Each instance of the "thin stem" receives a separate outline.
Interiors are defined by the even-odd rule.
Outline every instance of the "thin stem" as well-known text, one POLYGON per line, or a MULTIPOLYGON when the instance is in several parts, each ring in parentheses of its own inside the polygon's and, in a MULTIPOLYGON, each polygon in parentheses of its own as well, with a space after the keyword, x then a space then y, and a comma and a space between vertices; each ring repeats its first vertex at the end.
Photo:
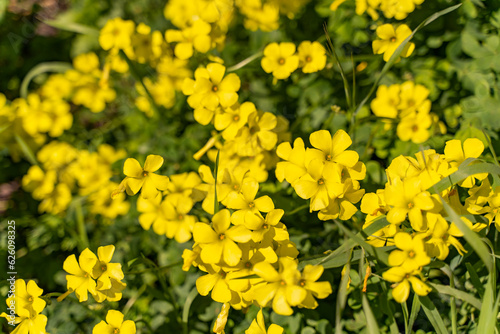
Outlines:
MULTIPOLYGON (((450 296, 450 305, 451 307, 450 311, 450 315, 452 326, 452 334, 457 334, 457 318, 456 299, 454 295, 450 296)), ((453 288, 455 287, 454 282, 454 276, 452 271, 450 269, 450 287, 453 288)))
POLYGON ((402 302, 404 303, 401 303, 404 318, 405 332, 405 333, 409 333, 408 329, 409 322, 409 318, 408 309, 406 301, 402 302))
POLYGON ((160 271, 174 267, 183 263, 182 259, 181 261, 176 262, 171 264, 159 267, 149 268, 141 270, 135 271, 126 272, 123 274, 128 275, 135 275, 145 273, 147 272, 160 271))
POLYGON ((228 68, 226 70, 227 73, 232 72, 244 67, 245 66, 263 55, 263 53, 264 52, 260 51, 255 54, 243 60, 235 65, 228 68))
POLYGON ((140 75, 138 73, 133 63, 128 57, 123 50, 120 50, 119 52, 121 56, 127 63, 129 67, 130 71, 132 75, 136 80, 140 82, 141 85, 145 91, 151 106, 156 115, 158 115, 158 108, 152 95, 146 86, 140 75))
POLYGON ((305 204, 305 205, 299 207, 289 212, 285 213, 285 216, 289 216, 301 211, 309 207, 310 206, 309 204, 305 204))

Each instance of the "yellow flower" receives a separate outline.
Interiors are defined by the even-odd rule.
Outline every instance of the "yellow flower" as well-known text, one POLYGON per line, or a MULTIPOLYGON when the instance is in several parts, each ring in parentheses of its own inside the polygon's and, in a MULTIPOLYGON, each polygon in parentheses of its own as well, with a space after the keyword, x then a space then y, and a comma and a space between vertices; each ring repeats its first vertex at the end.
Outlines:
POLYGON ((106 316, 106 321, 103 320, 96 325, 92 330, 92 334, 111 334, 115 333, 126 334, 136 334, 136 327, 134 322, 130 320, 124 321, 124 316, 121 312, 114 310, 109 310, 106 316))
MULTIPOLYGON (((98 293, 102 292, 103 293, 119 285, 125 287, 125 283, 121 282, 124 277, 121 267, 121 264, 117 263, 110 263, 115 249, 115 245, 109 245, 107 246, 102 246, 98 248, 98 259, 92 270, 92 277, 97 280, 97 284, 96 288, 98 293)), ((122 294, 118 292, 114 298, 108 298, 108 300, 120 300, 122 294)), ((103 295, 99 295, 100 299, 105 298, 103 295)))
POLYGON ((183 60, 191 58, 193 54, 193 49, 197 50, 198 52, 205 53, 209 51, 212 47, 212 41, 210 34, 212 29, 210 24, 198 18, 190 27, 187 27, 182 30, 176 30, 170 29, 166 31, 165 38, 168 43, 177 42, 174 51, 176 57, 183 60))
POLYGON ((264 50, 264 57, 261 61, 261 65, 266 73, 272 73, 276 79, 285 79, 289 77, 291 73, 297 69, 299 64, 299 57, 295 54, 296 46, 292 43, 284 42, 279 44, 275 43, 272 43, 266 46, 264 50))
POLYGON ((324 47, 318 42, 303 41, 298 47, 299 65, 302 69, 303 73, 311 73, 316 72, 321 70, 325 67, 327 58, 324 47))
POLYGON ((392 118, 397 118, 399 113, 398 107, 400 103, 400 85, 395 84, 390 86, 383 85, 379 86, 377 90, 376 97, 371 103, 371 107, 372 111, 377 117, 392 118))
POLYGON ((250 326, 245 332, 245 334, 282 334, 284 330, 282 327, 275 324, 271 324, 268 329, 266 332, 266 330, 263 313, 262 312, 262 308, 261 308, 258 313, 256 319, 253 320, 250 326))
MULTIPOLYGON (((396 29, 393 25, 389 24, 385 24, 380 26, 376 29, 376 33, 380 40, 376 40, 372 43, 374 54, 384 54, 383 59, 387 62, 391 57, 398 47, 407 37, 411 35, 412 31, 407 25, 403 24, 399 25, 396 29)), ((415 48, 415 43, 408 42, 405 46, 401 54, 402 57, 409 57, 412 53, 415 48)))
POLYGON ((400 232, 394 236, 394 243, 398 249, 391 252, 388 259, 389 265, 393 267, 400 266, 409 272, 416 270, 430 263, 431 258, 427 255, 423 239, 426 235, 417 235, 412 238, 408 233, 400 232))
POLYGON ((39 298, 42 295, 43 291, 42 289, 38 287, 35 281, 30 280, 27 284, 23 279, 17 279, 15 282, 15 294, 6 300, 8 306, 12 303, 15 305, 16 314, 23 318, 30 318, 34 317, 42 311, 45 307, 46 303, 43 299, 39 298))
POLYGON ((418 271, 408 271, 402 267, 393 267, 388 270, 381 275, 386 280, 397 284, 392 291, 392 295, 395 301, 402 303, 408 299, 410 291, 410 284, 416 294, 422 296, 426 296, 431 290, 431 288, 415 276, 421 273, 418 271))
POLYGON ((286 179, 293 187, 295 181, 307 173, 305 165, 305 149, 303 140, 300 138, 296 138, 292 147, 289 142, 281 143, 277 148, 276 152, 277 156, 286 161, 278 162, 276 166, 276 177, 281 182, 286 179))
POLYGON ((198 278, 196 281, 196 286, 198 291, 200 295, 204 296, 208 295, 211 290, 211 298, 215 301, 222 303, 226 303, 229 302, 233 305, 239 303, 241 299, 237 292, 231 289, 228 282, 228 273, 222 269, 218 268, 216 269, 210 265, 206 265, 207 274, 198 278))
MULTIPOLYGON (((484 145, 479 139, 475 138, 469 138, 464 141, 463 146, 461 141, 456 139, 454 140, 447 141, 444 151, 445 157, 450 164, 452 171, 456 170, 467 158, 478 158, 482 153, 484 149, 484 145)), ((460 186, 467 188, 471 188, 475 183, 475 179, 483 180, 487 177, 487 173, 478 174, 472 175, 468 177, 459 183, 460 186)))
POLYGON ((87 248, 79 255, 79 261, 77 262, 75 255, 70 255, 64 262, 63 269, 71 275, 66 275, 67 283, 67 289, 71 291, 75 291, 75 293, 80 302, 86 301, 88 298, 88 292, 96 296, 96 283, 92 276, 92 272, 94 267, 97 262, 97 258, 93 252, 87 248))
POLYGON ((418 231, 423 231, 427 229, 427 221, 423 214, 426 211, 432 210, 435 205, 429 192, 421 189, 421 181, 418 177, 414 177, 403 180, 397 178, 392 180, 392 184, 387 184, 385 190, 385 200, 390 209, 387 215, 387 220, 393 224, 399 224, 405 220, 407 215, 413 228, 418 231))
POLYGON ((429 129, 432 124, 432 119, 429 113, 423 112, 418 112, 405 117, 401 120, 397 127, 397 134, 399 138, 403 141, 411 141, 418 144, 425 142, 431 135, 429 129))
POLYGON ((338 171, 336 171, 329 173, 325 171, 326 167, 320 159, 315 159, 310 162, 307 169, 307 173, 294 183, 294 189, 301 198, 306 199, 311 199, 310 207, 310 211, 322 210, 328 207, 331 198, 336 198, 342 191, 343 186, 340 182, 340 176, 338 171))
POLYGON ((224 330, 225 326, 226 326, 230 308, 230 304, 228 303, 224 303, 221 308, 221 310, 214 324, 213 331, 214 333, 219 334, 224 334, 224 330))
POLYGON ((109 50, 113 48, 120 49, 125 49, 129 47, 131 43, 130 38, 134 31, 135 27, 135 23, 130 20, 123 20, 118 17, 107 21, 105 26, 101 30, 99 38, 99 42, 101 46, 104 50, 109 50))
POLYGON ((306 265, 302 271, 301 278, 298 284, 300 286, 307 291, 307 295, 303 302, 299 305, 307 308, 312 309, 316 308, 318 304, 314 298, 315 297, 321 299, 328 297, 332 292, 331 284, 327 281, 317 282, 323 273, 324 269, 323 265, 306 265))
MULTIPOLYGON (((31 317, 27 317, 21 316, 15 318, 15 323, 18 324, 15 329, 10 333, 15 334, 46 334, 47 317, 42 314, 36 314, 31 317)), ((7 313, 2 313, 0 316, 9 319, 7 313)))
POLYGON ((320 130, 310 134, 310 142, 314 149, 306 149, 306 166, 312 159, 318 159, 324 162, 325 166, 325 174, 334 174, 338 169, 336 165, 339 164, 348 168, 349 169, 355 169, 359 159, 359 156, 357 152, 347 149, 352 143, 350 136, 343 130, 339 130, 332 136, 328 130, 320 130))
POLYGON ((167 176, 158 175, 153 172, 157 171, 163 164, 163 157, 156 155, 148 155, 143 168, 142 168, 137 160, 129 157, 125 162, 124 167, 124 173, 127 177, 125 178, 127 194, 134 195, 142 188, 141 195, 146 199, 155 198, 158 193, 158 190, 167 190, 169 180, 167 176))
POLYGON ((242 132, 239 133, 238 139, 240 140, 238 150, 238 155, 249 156, 255 156, 263 150, 269 151, 274 148, 278 140, 278 135, 274 131, 278 124, 278 120, 276 116, 268 112, 254 112, 248 116, 248 122, 247 126, 242 128, 242 132))
POLYGON ((223 65, 216 63, 209 63, 206 68, 200 67, 195 72, 195 80, 187 78, 184 81, 182 90, 184 94, 189 96, 187 100, 189 105, 194 109, 205 108, 208 115, 202 117, 198 115, 198 119, 203 120, 201 124, 207 125, 211 120, 216 109, 219 105, 225 108, 230 107, 236 103, 238 99, 238 94, 236 93, 239 89, 241 84, 239 77, 235 73, 231 73, 224 77, 226 69, 223 65))
POLYGON ((226 108, 223 112, 215 114, 214 124, 215 128, 219 131, 223 131, 222 135, 225 140, 233 140, 237 135, 239 131, 247 122, 250 114, 257 112, 255 105, 251 102, 245 102, 239 106, 236 105, 230 108, 226 108))
POLYGON ((231 216, 229 210, 225 209, 215 214, 212 218, 212 227, 204 223, 196 223, 193 232, 194 241, 202 247, 200 255, 203 262, 210 264, 217 264, 223 261, 230 266, 234 266, 238 264, 242 256, 242 252, 237 242, 248 242, 251 238, 251 233, 247 228, 242 225, 236 226, 230 228, 231 216))
POLYGON ((241 224, 250 229, 254 229, 259 227, 262 225, 261 221, 260 212, 268 212, 274 209, 274 204, 272 200, 269 196, 263 196, 256 199, 256 197, 259 187, 258 182, 252 179, 247 179, 241 186, 239 193, 233 192, 228 195, 227 202, 227 208, 236 210, 231 217, 233 224, 237 225, 241 224))
POLYGON ((196 220, 197 220, 195 216, 188 215, 194 204, 191 198, 183 196, 173 196, 169 195, 162 204, 162 208, 165 219, 166 232, 166 236, 171 239, 175 238, 178 243, 183 243, 188 241, 192 238, 192 233, 196 220))
POLYGON ((275 312, 282 315, 289 315, 293 314, 292 306, 297 306, 303 302, 307 296, 307 292, 300 284, 300 273, 297 269, 297 261, 289 258, 279 258, 279 272, 269 262, 260 262, 254 265, 253 269, 256 274, 266 281, 266 284, 257 286, 254 291, 254 298, 261 307, 266 307, 272 300, 272 307, 275 312))

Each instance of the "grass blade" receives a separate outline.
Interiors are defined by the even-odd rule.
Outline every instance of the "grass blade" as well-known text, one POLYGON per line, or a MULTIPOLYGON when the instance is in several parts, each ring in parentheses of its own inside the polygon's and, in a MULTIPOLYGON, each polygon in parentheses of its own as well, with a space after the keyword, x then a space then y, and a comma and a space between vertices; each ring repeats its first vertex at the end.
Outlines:
POLYGON ((28 94, 28 87, 33 78, 43 73, 50 72, 64 72, 72 68, 71 64, 63 62, 45 62, 38 65, 34 67, 27 73, 22 82, 20 88, 20 95, 22 98, 26 98, 28 94))
POLYGON ((367 333, 374 334, 379 333, 380 331, 378 324, 376 320, 369 304, 369 302, 366 296, 363 292, 362 297, 362 304, 364 313, 366 318, 367 326, 367 333))
MULTIPOLYGON (((352 248, 359 244, 353 239, 348 239, 339 247, 334 251, 327 255, 311 260, 301 261, 299 264, 299 269, 302 269, 306 264, 310 264, 315 265, 328 263, 341 256, 345 258, 352 248)), ((362 231, 356 234, 357 237, 362 238, 369 236, 373 234, 388 225, 390 223, 386 220, 385 216, 382 216, 376 220, 362 231)), ((343 263, 347 263, 347 260, 343 263)))
POLYGON ((435 284, 428 282, 427 283, 428 285, 435 289, 438 293, 447 295, 452 296, 465 302, 473 306, 477 309, 481 309, 482 304, 481 301, 472 295, 463 291, 447 286, 439 284, 435 284))
POLYGON ((219 158, 220 150, 218 150, 215 163, 214 174, 214 198, 214 214, 216 214, 219 210, 219 202, 217 196, 217 180, 219 164, 219 158))
POLYGON ((409 333, 411 333, 415 321, 421 308, 421 304, 419 299, 417 298, 413 298, 412 307, 410 316, 408 324, 408 329, 409 333))
POLYGON ((448 334, 449 332, 445 325, 443 320, 439 312, 434 304, 428 296, 421 296, 415 295, 414 299, 415 298, 419 300, 424 311, 428 319, 431 323, 435 330, 437 334, 448 334))

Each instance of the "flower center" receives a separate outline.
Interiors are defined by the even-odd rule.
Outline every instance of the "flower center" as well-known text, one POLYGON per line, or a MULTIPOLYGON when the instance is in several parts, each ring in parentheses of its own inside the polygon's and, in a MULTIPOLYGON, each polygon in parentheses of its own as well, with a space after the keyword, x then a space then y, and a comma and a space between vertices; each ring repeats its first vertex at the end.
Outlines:
POLYGON ((246 268, 251 268, 252 266, 251 262, 246 262, 245 265, 246 268))
POLYGON ((418 126, 417 125, 413 125, 412 127, 412 131, 415 132, 419 131, 418 130, 418 126))
POLYGON ((407 103, 409 107, 411 107, 415 106, 416 103, 413 99, 409 99, 407 103))
POLYGON ((303 287, 304 285, 305 287, 306 281, 302 279, 302 280, 299 281, 299 285, 303 287))
POLYGON ((329 153, 328 156, 327 154, 325 158, 327 161, 331 161, 332 157, 329 153))
POLYGON ((414 258, 416 254, 415 253, 412 249, 408 254, 409 259, 410 258, 414 258))
POLYGON ((237 115, 236 114, 233 118, 234 121, 236 122, 240 120, 240 117, 237 115))
POLYGON ((312 60, 311 56, 308 56, 305 58, 306 62, 311 62, 312 60))
POLYGON ((321 178, 317 181, 318 185, 323 185, 325 182, 323 178, 321 178))
POLYGON ((261 227, 264 229, 268 229, 269 225, 268 227, 268 224, 265 224, 261 227))
POLYGON ((249 208, 254 208, 255 206, 254 202, 252 202, 248 204, 249 208))
POLYGON ((114 329, 113 333, 116 334, 120 333, 120 329, 116 328, 117 329, 114 329))
POLYGON ((107 266, 104 264, 101 265, 101 269, 104 273, 107 269, 107 266))
POLYGON ((285 63, 285 59, 283 58, 279 58, 278 62, 281 66, 282 65, 285 63))
POLYGON ((396 37, 393 37, 389 40, 392 42, 396 42, 396 37))
POLYGON ((220 234, 219 237, 220 240, 224 240, 225 239, 225 235, 224 234, 220 234))
POLYGON ((239 190, 239 185, 235 184, 233 187, 233 188, 235 191, 239 190))
POLYGON ((29 302, 32 302, 33 301, 33 297, 31 295, 28 299, 29 302))
POLYGON ((216 85, 215 84, 212 88, 213 93, 214 92, 217 92, 218 90, 218 86, 216 85))
POLYGON ((286 284, 287 283, 283 280, 281 280, 280 283, 280 285, 285 286, 286 284))
POLYGON ((144 177, 148 176, 148 172, 147 171, 143 171, 143 177, 144 177))
POLYGON ((408 203, 407 207, 408 205, 408 209, 412 209, 414 206, 415 205, 411 202, 409 203, 408 203))
POLYGON ((184 219, 183 215, 181 214, 178 215, 178 220, 180 221, 184 219))

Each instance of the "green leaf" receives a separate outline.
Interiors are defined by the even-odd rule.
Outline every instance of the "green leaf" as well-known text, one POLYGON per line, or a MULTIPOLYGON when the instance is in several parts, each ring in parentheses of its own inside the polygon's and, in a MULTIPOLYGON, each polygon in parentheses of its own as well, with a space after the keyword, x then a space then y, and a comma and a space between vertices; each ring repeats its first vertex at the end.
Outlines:
POLYGON ((388 253, 384 251, 377 247, 375 247, 367 243, 361 235, 355 234, 347 228, 341 223, 336 219, 335 222, 344 232, 352 240, 358 245, 362 246, 369 254, 377 258, 377 259, 385 264, 388 264, 388 253))
POLYGON ((428 296, 420 296, 416 295, 413 297, 419 299, 422 307, 428 319, 431 323, 435 330, 437 334, 447 334, 449 333, 439 312, 434 304, 428 296))
POLYGON ((38 163, 34 154, 31 149, 27 144, 22 137, 17 134, 15 134, 15 139, 18 144, 26 157, 31 164, 34 165, 38 165, 38 163))
MULTIPOLYGON (((336 250, 325 256, 323 256, 313 259, 307 259, 299 261, 299 269, 303 269, 306 264, 317 265, 319 264, 324 265, 331 262, 331 266, 324 268, 330 268, 342 266, 343 264, 338 264, 345 260, 344 265, 347 261, 347 257, 351 258, 350 250, 358 244, 353 238, 347 240, 339 247, 336 250), (337 259, 341 256, 342 260, 337 259)), ((384 216, 379 216, 372 224, 367 227, 362 231, 356 234, 357 237, 362 238, 369 236, 373 234, 388 225, 389 223, 384 216)))
POLYGON ((99 36, 99 30, 92 27, 87 26, 74 22, 70 21, 66 19, 65 20, 59 19, 53 20, 46 20, 42 22, 57 29, 82 34, 99 36))
POLYGON ((490 163, 482 162, 471 164, 467 164, 476 160, 470 158, 466 160, 459 166, 458 170, 447 177, 441 180, 437 183, 431 188, 428 190, 432 193, 439 193, 445 190, 451 186, 456 184, 470 176, 477 174, 484 173, 495 174, 500 175, 500 167, 490 163))
POLYGON ((485 293, 482 304, 484 307, 481 308, 479 317, 478 321, 478 325, 476 333, 494 333, 496 325, 498 312, 500 294, 494 303, 494 296, 496 292, 494 286, 494 281, 493 277, 494 273, 490 273, 487 283, 485 293))
POLYGON ((421 304, 419 299, 417 298, 413 298, 412 307, 412 308, 408 324, 408 329, 409 333, 411 333, 415 321, 421 308, 421 304))
POLYGON ((44 62, 46 63, 41 63, 34 67, 27 73, 22 82, 20 88, 20 95, 22 98, 26 98, 28 94, 28 88, 29 84, 33 78, 43 73, 50 72, 64 72, 72 68, 71 64, 63 62, 44 62))
POLYGON ((456 298, 468 303, 473 306, 477 309, 481 309, 481 301, 472 295, 463 291, 447 286, 439 284, 435 284, 428 282, 426 283, 433 288, 438 292, 441 294, 445 294, 450 296, 454 296, 456 298))
POLYGON ((379 333, 380 331, 378 324, 371 309, 370 305, 365 293, 363 293, 362 296, 362 303, 364 312, 366 319, 367 324, 366 329, 367 329, 367 333, 374 334, 379 333))
MULTIPOLYGON (((492 257, 486 245, 481 239, 476 232, 472 231, 462 220, 460 216, 451 208, 449 204, 445 202, 441 196, 441 201, 446 212, 451 219, 464 235, 464 239, 469 243, 476 252, 490 273, 493 271, 493 262, 492 257)), ((491 164, 486 164, 490 166, 500 169, 499 167, 491 164)))
POLYGON ((214 214, 216 214, 219 210, 219 202, 217 196, 217 180, 219 164, 219 158, 220 150, 218 150, 215 163, 214 176, 214 193, 215 191, 214 198, 214 214))
POLYGON ((476 271, 473 266, 469 263, 467 261, 466 266, 468 273, 469 271, 470 279, 471 281, 474 286, 478 292, 479 296, 484 296, 484 289, 483 285, 480 281, 479 277, 476 271))

